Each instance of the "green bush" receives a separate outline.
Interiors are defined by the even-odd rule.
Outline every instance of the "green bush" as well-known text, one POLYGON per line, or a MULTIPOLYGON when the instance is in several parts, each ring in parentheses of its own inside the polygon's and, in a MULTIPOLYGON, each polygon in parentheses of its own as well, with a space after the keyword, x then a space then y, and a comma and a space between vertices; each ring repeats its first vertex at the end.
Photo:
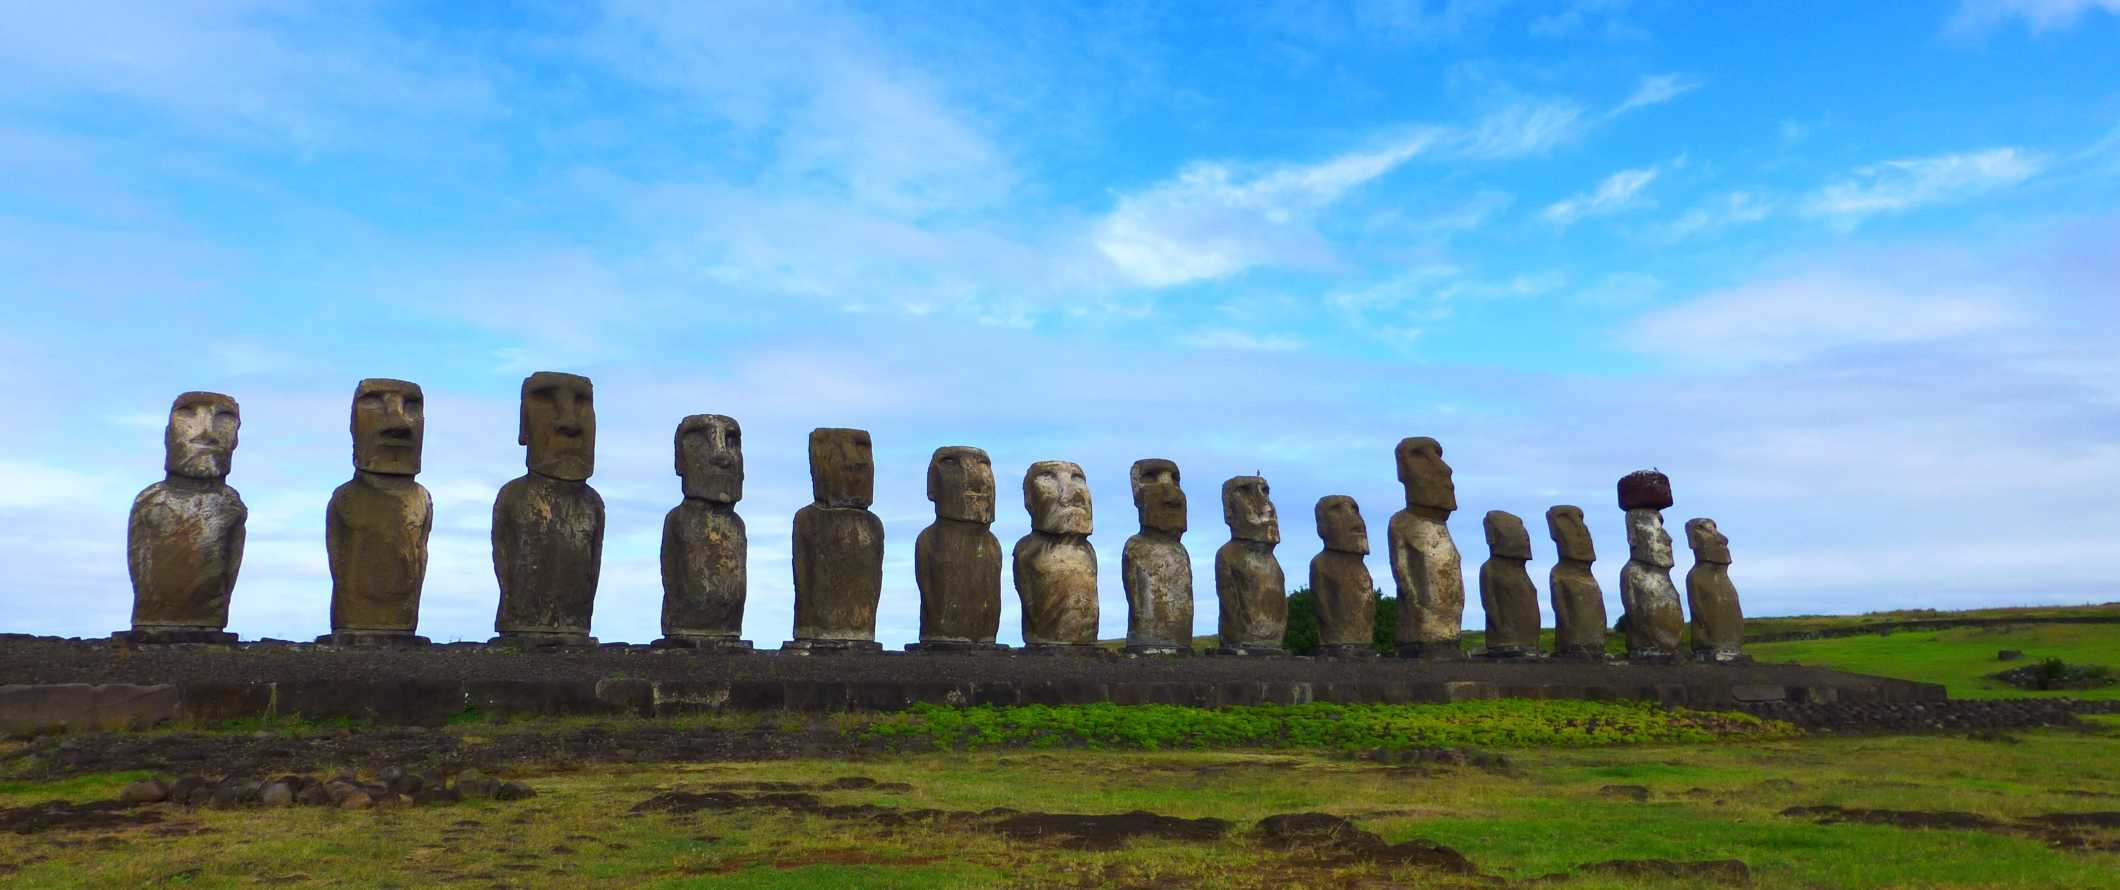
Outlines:
MULTIPOLYGON (((1307 586, 1296 589, 1288 598, 1288 617, 1283 646, 1286 651, 1300 655, 1315 655, 1321 648, 1315 598, 1307 586)), ((1372 642, 1379 653, 1387 655, 1395 652, 1396 598, 1375 591, 1376 611, 1372 642)))

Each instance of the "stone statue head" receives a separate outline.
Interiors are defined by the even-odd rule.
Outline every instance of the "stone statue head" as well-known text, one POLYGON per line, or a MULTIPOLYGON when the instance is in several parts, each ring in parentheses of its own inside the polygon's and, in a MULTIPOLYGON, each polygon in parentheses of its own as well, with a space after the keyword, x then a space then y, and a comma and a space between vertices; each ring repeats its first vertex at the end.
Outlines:
POLYGON ((1546 514, 1550 537, 1556 546, 1559 559, 1588 563, 1596 560, 1593 541, 1580 508, 1572 505, 1559 505, 1549 509, 1546 514))
POLYGON ((572 481, 586 480, 593 474, 596 430, 592 386, 588 378, 568 373, 540 371, 528 376, 522 384, 518 443, 527 446, 526 463, 530 472, 549 478, 572 481))
POLYGON ((1278 544, 1280 537, 1277 515, 1270 499, 1270 487, 1262 476, 1236 476, 1225 481, 1222 492, 1225 520, 1234 539, 1278 544))
POLYGON ((675 471, 681 478, 685 498, 732 505, 742 499, 744 470, 740 424, 734 419, 717 413, 686 416, 677 426, 674 436, 675 471))
POLYGON ((818 428, 809 433, 809 452, 814 500, 817 504, 833 507, 867 508, 873 503, 874 473, 871 437, 869 431, 849 428, 818 428))
POLYGON ((1426 437, 1410 437, 1400 441, 1395 450, 1398 478, 1404 487, 1407 505, 1449 512, 1457 509, 1452 470, 1442 459, 1442 446, 1434 439, 1426 437))
POLYGON ((1685 526, 1688 541, 1697 561, 1704 563, 1729 565, 1732 561, 1729 549, 1729 539, 1721 533, 1715 521, 1708 518, 1696 518, 1688 521, 1685 526))
POLYGON ((934 504, 936 517, 989 524, 995 520, 996 482, 988 454, 979 448, 967 446, 945 446, 935 450, 931 457, 927 475, 927 497, 934 504))
POLYGON ((1661 516, 1655 509, 1640 508, 1627 511, 1627 532, 1631 560, 1668 569, 1675 564, 1671 537, 1665 529, 1661 516))
POLYGON ((1035 531, 1051 534, 1067 534, 1086 535, 1093 531, 1091 495, 1082 469, 1072 461, 1049 461, 1034 462, 1027 470, 1024 481, 1025 504, 1035 531))
POLYGON ((1166 459, 1152 458, 1135 461, 1130 470, 1132 493, 1143 532, 1152 530, 1174 535, 1182 535, 1187 529, 1187 499, 1180 485, 1180 470, 1174 462, 1166 459))
POLYGON ((417 384, 395 379, 372 378, 362 380, 357 386, 352 405, 350 427, 353 440, 353 463, 358 470, 377 474, 411 476, 420 472, 424 433, 423 392, 417 384))
POLYGON ((1351 496, 1331 495, 1320 499, 1315 506, 1315 526, 1326 550, 1357 554, 1368 554, 1369 546, 1366 524, 1359 511, 1358 504, 1351 496))
POLYGON ((1506 559, 1528 560, 1533 557, 1530 537, 1522 520, 1514 514, 1497 510, 1486 513, 1483 519, 1483 527, 1491 557, 1506 559))
POLYGON ((180 394, 172 403, 165 432, 165 472, 171 475, 202 479, 223 479, 231 472, 233 450, 237 447, 240 424, 240 409, 232 397, 218 393, 194 391, 180 394))

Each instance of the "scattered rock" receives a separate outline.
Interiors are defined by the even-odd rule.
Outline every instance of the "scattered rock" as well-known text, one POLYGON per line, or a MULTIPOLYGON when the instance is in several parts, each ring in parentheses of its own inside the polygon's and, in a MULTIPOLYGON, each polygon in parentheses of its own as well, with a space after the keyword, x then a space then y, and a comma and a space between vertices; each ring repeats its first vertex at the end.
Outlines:
POLYGON ((276 781, 266 785, 260 793, 260 803, 269 807, 284 807, 291 806, 295 803, 296 791, 292 786, 284 782, 276 781))
POLYGON ((356 788, 350 788, 339 800, 338 805, 341 809, 352 810, 368 809, 374 806, 374 801, 364 789, 356 788))
POLYGON ((159 803, 169 798, 169 787, 154 778, 135 782, 129 785, 121 792, 120 799, 128 803, 137 804, 159 803))
POLYGON ((2022 658, 2023 652, 2019 650, 1999 650, 1996 657, 1998 661, 2014 661, 2022 658))

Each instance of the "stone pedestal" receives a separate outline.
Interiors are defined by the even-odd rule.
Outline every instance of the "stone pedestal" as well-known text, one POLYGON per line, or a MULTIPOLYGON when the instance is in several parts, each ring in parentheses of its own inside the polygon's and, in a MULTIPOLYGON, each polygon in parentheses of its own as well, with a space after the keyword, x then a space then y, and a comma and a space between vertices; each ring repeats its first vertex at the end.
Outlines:
POLYGON ((193 646, 198 645, 221 646, 233 646, 239 642, 237 634, 217 630, 176 628, 150 628, 130 631, 114 632, 110 638, 112 644, 124 648, 136 648, 146 646, 193 646))
POLYGON ((405 632, 341 631, 316 637, 315 643, 322 646, 355 649, 392 650, 418 649, 432 645, 427 637, 405 632))

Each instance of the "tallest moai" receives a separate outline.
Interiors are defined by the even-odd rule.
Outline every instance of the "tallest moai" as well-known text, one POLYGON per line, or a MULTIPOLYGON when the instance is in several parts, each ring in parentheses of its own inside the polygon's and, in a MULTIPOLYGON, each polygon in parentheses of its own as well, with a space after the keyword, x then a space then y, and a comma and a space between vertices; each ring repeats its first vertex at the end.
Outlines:
POLYGON ((1395 641, 1400 656, 1434 660, 1456 660, 1466 657, 1459 640, 1465 597, 1461 558, 1447 527, 1447 518, 1458 508, 1451 468, 1442 459, 1443 450, 1435 438, 1413 437, 1402 440, 1395 449, 1398 477, 1404 487, 1407 507, 1391 517, 1388 533, 1391 566, 1399 600, 1395 641))
POLYGON ((495 625, 499 643, 535 646, 593 646, 589 631, 598 582, 606 512, 600 495, 585 481, 593 474, 596 425, 591 381, 587 377, 557 372, 538 372, 523 380, 519 419, 519 444, 526 446, 526 474, 504 485, 496 498, 491 535, 494 567, 501 594, 495 625))

